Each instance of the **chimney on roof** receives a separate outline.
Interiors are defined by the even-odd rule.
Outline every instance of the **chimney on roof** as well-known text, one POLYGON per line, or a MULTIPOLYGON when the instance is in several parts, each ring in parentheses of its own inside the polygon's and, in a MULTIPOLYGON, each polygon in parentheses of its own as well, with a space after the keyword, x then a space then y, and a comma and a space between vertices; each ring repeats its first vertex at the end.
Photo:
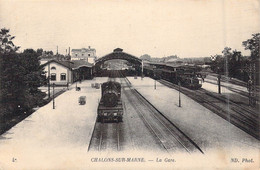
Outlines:
POLYGON ((70 57, 70 46, 69 48, 68 54, 70 57))
POLYGON ((89 46, 89 50, 91 47, 92 46, 89 46))

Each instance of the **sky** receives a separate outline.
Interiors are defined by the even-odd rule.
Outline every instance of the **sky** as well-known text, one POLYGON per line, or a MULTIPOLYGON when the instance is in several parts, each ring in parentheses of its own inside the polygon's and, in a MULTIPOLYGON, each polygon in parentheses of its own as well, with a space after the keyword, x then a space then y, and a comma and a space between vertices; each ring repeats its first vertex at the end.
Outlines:
POLYGON ((68 48, 74 49, 91 47, 96 49, 97 55, 99 58, 111 52, 116 48, 122 48, 126 52, 138 57, 144 54, 148 54, 154 57, 162 57, 172 55, 176 55, 182 58, 189 57, 205 57, 221 53, 225 46, 242 51, 242 55, 250 55, 249 50, 245 51, 242 42, 252 37, 253 33, 260 32, 260 0, 0 0, 0 28, 4 27, 10 29, 10 33, 16 36, 14 41, 15 45, 21 46, 21 50, 28 48, 36 49, 41 47, 45 50, 52 50, 56 53, 57 45, 59 48, 59 53, 64 54, 68 48))

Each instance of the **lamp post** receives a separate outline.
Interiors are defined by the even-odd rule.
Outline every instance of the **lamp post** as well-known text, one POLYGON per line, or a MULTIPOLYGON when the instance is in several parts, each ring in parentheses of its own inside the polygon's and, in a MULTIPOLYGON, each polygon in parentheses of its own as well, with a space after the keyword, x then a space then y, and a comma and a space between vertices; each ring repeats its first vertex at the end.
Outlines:
POLYGON ((53 83, 53 109, 55 109, 55 102, 54 97, 55 99, 54 95, 54 91, 55 83, 53 83))
POLYGON ((48 81, 47 79, 48 83, 48 97, 50 100, 50 77, 48 75, 48 81))
POLYGON ((153 70, 154 76, 153 74, 154 82, 154 88, 156 91, 156 68, 153 68, 153 70))
POLYGON ((180 84, 182 83, 178 82, 179 88, 179 107, 181 107, 181 102, 180 89, 180 84))
POLYGON ((220 69, 218 66, 218 74, 217 78, 218 84, 218 93, 221 94, 221 78, 220 69))
POLYGON ((50 62, 48 65, 48 81, 47 79, 48 83, 48 97, 50 100, 50 62))
POLYGON ((77 86, 78 76, 78 72, 77 70, 76 77, 76 89, 77 91, 77 86))
POLYGON ((143 80, 143 59, 142 62, 142 71, 141 80, 143 80))
POLYGON ((154 88, 156 91, 156 79, 155 76, 156 78, 156 73, 154 71, 154 88))

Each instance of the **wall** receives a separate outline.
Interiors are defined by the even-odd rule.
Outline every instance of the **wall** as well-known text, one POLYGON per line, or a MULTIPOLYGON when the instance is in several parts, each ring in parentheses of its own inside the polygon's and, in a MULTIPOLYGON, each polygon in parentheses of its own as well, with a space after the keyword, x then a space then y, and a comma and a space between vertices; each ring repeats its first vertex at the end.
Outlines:
POLYGON ((44 70, 46 73, 46 77, 48 77, 48 68, 50 68, 50 76, 50 78, 52 73, 56 73, 56 81, 54 81, 50 80, 51 85, 53 83, 54 83, 58 85, 66 85, 67 83, 71 83, 72 81, 72 75, 71 70, 68 69, 68 68, 61 65, 55 62, 50 62, 52 63, 47 64, 44 69, 44 70), (61 80, 61 73, 65 73, 66 75, 66 80, 61 80), (53 67, 57 68, 56 69, 56 70, 51 69, 53 67), (51 66, 48 66, 49 65, 51 66))

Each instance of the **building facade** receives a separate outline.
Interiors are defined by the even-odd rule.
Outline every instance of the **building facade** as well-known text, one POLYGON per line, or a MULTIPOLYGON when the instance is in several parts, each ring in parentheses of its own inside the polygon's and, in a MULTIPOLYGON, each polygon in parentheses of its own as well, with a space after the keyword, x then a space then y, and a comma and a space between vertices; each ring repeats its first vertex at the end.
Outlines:
POLYGON ((67 85, 72 83, 76 81, 84 80, 88 79, 92 79, 92 74, 93 64, 88 63, 88 62, 83 60, 67 61, 49 60, 51 61, 48 61, 42 65, 44 69, 45 75, 48 80, 48 76, 49 78, 49 83, 51 84, 55 83, 57 85, 67 85))
POLYGON ((93 47, 92 49, 90 46, 88 48, 76 49, 72 49, 71 54, 71 58, 72 62, 74 60, 84 60, 90 63, 94 63, 96 58, 96 51, 93 47))
POLYGON ((69 84, 73 82, 73 76, 71 67, 69 62, 64 62, 53 60, 51 60, 43 64, 46 77, 47 79, 49 76, 50 82, 50 84, 56 83, 54 84, 58 85, 65 85, 69 84))

